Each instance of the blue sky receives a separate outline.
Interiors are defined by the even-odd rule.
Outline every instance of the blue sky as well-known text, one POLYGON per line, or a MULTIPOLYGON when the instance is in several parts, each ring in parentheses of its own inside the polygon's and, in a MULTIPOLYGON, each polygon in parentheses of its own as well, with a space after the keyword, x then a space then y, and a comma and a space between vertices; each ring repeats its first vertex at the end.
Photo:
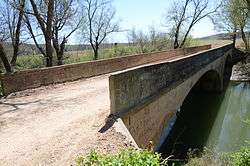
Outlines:
MULTIPOLYGON (((169 7, 169 4, 170 6, 172 0, 114 0, 114 6, 116 9, 117 18, 121 19, 121 29, 125 30, 130 29, 133 27, 137 28, 135 29, 146 31, 149 25, 154 25, 156 28, 164 31, 163 25, 164 21, 164 15, 169 7)), ((216 34, 216 30, 215 32, 212 22, 207 18, 202 21, 195 26, 191 34, 195 37, 202 37, 214 34, 216 34)), ((111 43, 112 42, 122 42, 127 39, 126 33, 119 33, 121 34, 116 34, 112 35, 111 43)))

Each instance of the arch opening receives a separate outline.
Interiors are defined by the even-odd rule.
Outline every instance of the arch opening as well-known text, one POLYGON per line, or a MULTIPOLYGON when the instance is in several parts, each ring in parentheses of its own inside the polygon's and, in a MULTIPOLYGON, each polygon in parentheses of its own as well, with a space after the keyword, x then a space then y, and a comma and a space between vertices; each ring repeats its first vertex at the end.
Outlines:
POLYGON ((165 140, 159 151, 165 158, 173 154, 173 160, 185 160, 187 157, 190 148, 191 149, 198 153, 202 151, 205 146, 219 109, 224 97, 223 93, 217 93, 222 91, 223 87, 223 79, 222 81, 219 74, 217 71, 211 70, 204 74, 199 80, 192 88, 189 93, 186 97, 180 109, 177 113, 177 118, 169 134, 165 140))
POLYGON ((232 58, 229 54, 226 59, 225 65, 224 66, 224 70, 223 77, 224 87, 227 87, 231 77, 232 73, 232 69, 234 64, 233 63, 232 58))
POLYGON ((218 72, 214 70, 209 70, 211 71, 206 72, 199 80, 194 86, 191 90, 197 93, 210 93, 221 92, 223 89, 223 83, 218 72))

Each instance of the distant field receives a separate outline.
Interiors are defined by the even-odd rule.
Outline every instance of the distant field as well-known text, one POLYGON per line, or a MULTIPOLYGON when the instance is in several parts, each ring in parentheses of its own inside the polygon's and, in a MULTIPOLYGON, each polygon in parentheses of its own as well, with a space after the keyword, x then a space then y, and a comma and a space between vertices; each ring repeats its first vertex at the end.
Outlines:
MULTIPOLYGON (((110 45, 109 48, 101 49, 100 48, 99 55, 99 59, 105 59, 115 57, 130 55, 134 54, 141 53, 141 52, 138 46, 130 46, 127 44, 121 44, 118 46, 114 46, 110 45)), ((16 70, 23 70, 28 69, 41 68, 45 67, 44 57, 40 54, 32 54, 30 55, 23 55, 18 57, 17 61, 17 65, 15 69, 16 70)), ((69 51, 65 52, 64 58, 64 62, 65 64, 69 64, 83 62, 89 61, 93 60, 93 53, 91 49, 85 47, 85 51, 82 51, 83 48, 78 49, 81 51, 69 51)), ((215 38, 205 38, 203 39, 193 39, 188 42, 188 47, 201 45, 212 44, 213 46, 217 46, 231 43, 233 41, 227 40, 219 40, 215 38)), ((154 50, 148 49, 147 52, 158 51, 166 50, 170 49, 170 46, 166 46, 160 50, 154 50)), ((237 40, 237 45, 241 46, 242 44, 241 40, 237 40)), ((54 65, 58 64, 56 63, 56 57, 54 57, 54 65)), ((0 66, 0 73, 1 71, 1 64, 0 66)))
MULTIPOLYGON (((17 61, 16 70, 20 70, 37 68, 41 68, 45 67, 44 57, 40 54, 36 54, 38 55, 28 55, 18 56, 17 61)), ((99 59, 104 59, 121 56, 129 55, 137 53, 136 47, 132 46, 119 46, 119 47, 104 49, 100 49, 99 54, 99 59)), ((65 64, 69 64, 83 62, 89 61, 93 60, 93 54, 92 50, 88 49, 89 50, 81 51, 71 51, 65 52, 64 57, 64 62, 65 64)), ((54 65, 56 65, 57 64, 56 57, 54 57, 54 65)))
POLYGON ((201 45, 213 44, 212 45, 213 47, 217 46, 224 45, 232 43, 232 41, 230 40, 218 40, 214 39, 216 40, 210 39, 205 40, 203 39, 197 39, 201 45))

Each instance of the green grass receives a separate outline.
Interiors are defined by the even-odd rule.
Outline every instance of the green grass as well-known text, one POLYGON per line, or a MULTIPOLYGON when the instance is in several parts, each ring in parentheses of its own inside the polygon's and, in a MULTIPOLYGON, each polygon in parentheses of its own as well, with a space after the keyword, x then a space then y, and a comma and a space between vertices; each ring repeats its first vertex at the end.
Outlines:
POLYGON ((40 68, 45 67, 44 59, 42 55, 30 55, 28 56, 19 56, 17 59, 16 66, 16 70, 32 69, 36 68, 40 68))
POLYGON ((190 155, 188 162, 185 166, 249 166, 250 164, 250 148, 246 146, 247 147, 243 147, 239 150, 235 152, 225 153, 216 153, 207 149, 206 149, 202 155, 203 156, 196 156, 190 155))
MULTIPOLYGON (((94 151, 85 156, 80 157, 76 160, 77 166, 149 166, 167 166, 167 159, 163 160, 160 154, 147 150, 137 150, 130 149, 126 150, 123 150, 116 154, 101 154, 94 151)), ((188 162, 184 164, 177 163, 172 165, 195 166, 250 166, 250 147, 244 147, 238 151, 230 153, 216 153, 207 149, 202 152, 204 153, 200 156, 195 155, 190 152, 188 162)))
MULTIPOLYGON (((41 68, 45 67, 44 57, 43 56, 39 54, 40 55, 30 55, 20 56, 17 58, 17 62, 15 70, 21 70, 30 69, 41 68)), ((122 56, 130 55, 134 54, 139 53, 138 49, 134 46, 130 46, 120 45, 122 46, 117 46, 112 48, 104 49, 100 49, 99 52, 99 58, 97 59, 104 59, 117 57, 122 56)), ((93 59, 93 54, 92 50, 87 50, 85 51, 81 51, 79 52, 75 51, 69 52, 65 52, 64 59, 64 63, 67 64, 77 63, 81 62, 92 61, 93 59)), ((56 65, 56 57, 54 56, 53 60, 53 64, 56 65)))
POLYGON ((129 149, 131 150, 123 150, 118 153, 119 154, 110 155, 106 155, 100 154, 94 151, 84 157, 79 157, 76 162, 78 166, 161 166, 165 165, 160 156, 160 155, 151 151, 145 150, 133 150, 129 149))
MULTIPOLYGON (((69 64, 83 62, 89 61, 93 60, 93 56, 91 51, 85 51, 83 52, 66 52, 64 56, 64 62, 65 64, 69 64)), ((56 59, 55 57, 54 59, 56 59)))

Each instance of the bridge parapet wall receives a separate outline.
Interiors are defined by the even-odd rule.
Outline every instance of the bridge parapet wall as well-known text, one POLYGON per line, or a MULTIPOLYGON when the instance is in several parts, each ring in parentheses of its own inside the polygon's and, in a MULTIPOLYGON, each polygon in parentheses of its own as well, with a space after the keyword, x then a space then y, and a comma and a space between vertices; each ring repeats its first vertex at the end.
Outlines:
POLYGON ((149 98, 167 88, 169 89, 173 88, 177 86, 184 81, 189 77, 210 63, 224 55, 225 51, 226 53, 234 47, 231 45, 227 45, 222 47, 210 50, 203 53, 198 53, 178 60, 174 60, 169 62, 165 62, 153 65, 146 65, 142 67, 135 69, 130 70, 116 73, 110 76, 110 86, 111 106, 111 110, 113 114, 119 112, 123 112, 129 110, 133 108, 141 103, 143 103, 149 98))
POLYGON ((108 59, 75 64, 66 65, 55 67, 39 69, 29 70, 25 70, 9 74, 0 75, 0 84, 2 81, 2 86, 5 96, 13 92, 29 89, 51 84, 67 82, 68 81, 73 81, 78 79, 91 77, 109 73, 133 67, 140 65, 158 61, 164 60, 172 57, 191 54, 200 51, 210 49, 212 45, 204 45, 206 46, 201 46, 182 49, 172 50, 161 52, 134 55, 115 58, 108 59))
MULTIPOLYGON (((208 65, 213 66, 209 68, 216 68, 220 74, 223 73, 224 68, 225 54, 233 50, 233 45, 227 45, 222 47, 195 54, 182 58, 154 65, 148 65, 135 69, 116 73, 110 77, 110 88, 111 110, 111 114, 121 117, 133 137, 140 147, 146 147, 149 145, 149 141, 153 141, 155 146, 158 142, 163 130, 166 126, 167 121, 174 115, 181 103, 181 99, 184 94, 188 93, 188 88, 191 88, 195 82, 186 82, 186 80, 207 67, 208 65), (182 84, 186 84, 183 87, 177 87, 182 84), (220 61, 215 63, 219 59, 220 61)), ((199 74, 196 79, 200 76, 199 74)))

